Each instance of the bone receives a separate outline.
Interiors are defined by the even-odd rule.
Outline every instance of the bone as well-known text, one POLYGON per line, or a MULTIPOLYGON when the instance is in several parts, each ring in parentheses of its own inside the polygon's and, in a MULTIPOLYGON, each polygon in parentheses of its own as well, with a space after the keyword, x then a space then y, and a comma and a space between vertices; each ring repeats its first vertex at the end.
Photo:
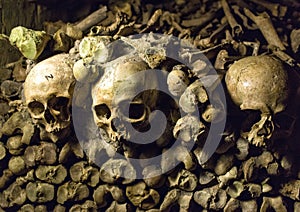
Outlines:
POLYGON ((142 209, 150 209, 154 207, 158 204, 160 200, 160 196, 159 194, 156 190, 147 188, 146 184, 143 182, 141 181, 137 183, 136 184, 127 186, 126 189, 126 195, 134 206, 136 206, 142 209))
POLYGON ((219 187, 222 188, 226 185, 232 180, 233 180, 237 179, 238 175, 238 171, 236 166, 235 166, 231 168, 228 172, 223 175, 221 175, 217 177, 219 183, 219 187))
POLYGON ((28 199, 32 202, 43 203, 48 202, 54 199, 54 186, 50 184, 46 183, 38 182, 29 182, 26 186, 26 192, 28 199))
POLYGON ((190 171, 196 169, 197 165, 196 159, 195 157, 186 147, 182 146, 177 146, 175 150, 176 158, 178 161, 183 162, 185 169, 190 171))
POLYGON ((95 202, 90 200, 85 201, 83 204, 77 204, 73 205, 70 209, 70 212, 83 211, 85 210, 90 211, 97 211, 97 207, 95 202))
POLYGON ((281 167, 284 169, 287 174, 288 174, 292 171, 293 165, 293 158, 292 158, 288 155, 284 155, 281 160, 280 163, 281 167))
POLYGON ((269 45, 278 47, 280 50, 284 50, 286 49, 279 37, 276 31, 268 14, 265 12, 257 16, 252 13, 249 9, 245 8, 244 7, 244 11, 247 16, 254 22, 255 22, 258 27, 262 33, 269 45))
POLYGON ((262 192, 262 186, 260 184, 250 183, 245 185, 247 190, 250 194, 252 198, 259 198, 261 196, 262 192))
POLYGON ((256 158, 256 163, 254 164, 258 167, 262 167, 267 168, 269 164, 273 161, 274 158, 272 154, 270 154, 272 153, 268 151, 264 151, 263 153, 256 158))
POLYGON ((148 187, 153 188, 157 188, 161 187, 165 183, 166 179, 165 175, 162 173, 161 168, 154 165, 149 165, 144 168, 142 173, 144 177, 144 182, 146 183, 148 187))
POLYGON ((173 173, 173 174, 168 176, 168 179, 169 187, 174 188, 172 187, 178 188, 185 191, 192 191, 196 188, 198 180, 195 174, 187 170, 182 169, 177 173, 173 173))
POLYGON ((239 138, 236 143, 237 147, 237 148, 239 152, 234 155, 236 156, 238 160, 245 160, 249 153, 249 143, 246 139, 240 138, 239 138))
POLYGON ((113 201, 110 206, 106 209, 106 212, 124 211, 133 211, 133 210, 132 206, 127 203, 118 203, 117 201, 113 201))
POLYGON ((291 45, 293 52, 296 53, 299 51, 300 41, 300 29, 293 29, 290 35, 291 45))
POLYGON ((35 170, 35 174, 38 179, 42 181, 44 181, 51 184, 61 184, 65 179, 67 175, 67 171, 66 168, 61 165, 53 166, 43 166, 41 165, 35 170))
POLYGON ((243 32, 242 26, 238 24, 230 10, 230 8, 226 0, 221 0, 221 4, 223 8, 223 10, 230 26, 232 30, 232 34, 235 38, 236 37, 240 36, 243 32))
POLYGON ((57 202, 61 204, 63 204, 67 201, 79 201, 83 200, 89 196, 89 192, 90 193, 88 188, 87 185, 81 183, 77 183, 70 181, 69 181, 58 187, 56 197, 57 195, 57 202))
POLYGON ((254 25, 256 24, 253 25, 250 25, 248 22, 248 18, 243 14, 241 13, 240 9, 244 7, 243 6, 233 5, 232 4, 232 8, 235 14, 236 14, 241 18, 243 22, 243 26, 250 30, 254 30, 258 28, 254 25))
POLYGON ((99 182, 99 176, 100 174, 97 168, 91 166, 86 163, 88 162, 82 161, 73 165, 70 169, 70 173, 71 179, 75 182, 84 182, 91 186, 91 187, 95 187, 99 182))
POLYGON ((27 198, 25 189, 24 189, 19 185, 15 182, 11 184, 7 189, 0 193, 0 207, 5 208, 9 208, 15 206, 19 206, 23 205, 27 198))
POLYGON ((55 206, 53 210, 53 212, 66 212, 66 207, 62 205, 59 204, 55 206))
POLYGON ((195 111, 196 111, 198 103, 204 103, 208 100, 208 96, 206 91, 200 80, 196 80, 196 81, 189 85, 187 88, 181 96, 179 100, 179 104, 182 110, 187 113, 192 113, 195 111))
POLYGON ((273 16, 278 17, 284 17, 287 11, 287 6, 284 6, 280 4, 276 3, 274 3, 266 1, 250 0, 253 2, 264 7, 269 10, 272 14, 273 16))
POLYGON ((226 206, 225 204, 224 211, 227 212, 233 212, 238 210, 239 208, 240 210, 240 201, 234 198, 230 198, 228 202, 227 200, 226 206))
POLYGON ((3 188, 8 186, 9 184, 13 179, 12 177, 14 176, 13 172, 11 170, 7 169, 5 169, 5 171, 4 169, 0 178, 0 189, 4 189, 3 188))
POLYGON ((212 182, 216 177, 214 173, 209 171, 202 171, 200 174, 199 179, 199 183, 202 185, 206 185, 212 182))
POLYGON ((125 195, 123 190, 117 186, 114 185, 105 184, 98 186, 96 190, 95 188, 93 195, 93 198, 99 208, 101 208, 106 207, 108 203, 107 199, 109 195, 113 198, 113 200, 119 203, 124 203, 125 201, 125 195))
POLYGON ((223 175, 227 172, 228 172, 231 167, 233 166, 234 162, 234 156, 231 154, 223 154, 225 155, 221 155, 219 159, 218 159, 216 163, 215 168, 214 170, 217 175, 223 175))
POLYGON ((145 28, 140 31, 140 33, 144 33, 146 31, 157 22, 158 22, 159 19, 162 15, 163 11, 160 9, 155 10, 154 12, 149 19, 145 28))
POLYGON ((36 180, 34 176, 34 170, 33 169, 29 171, 28 171, 26 175, 25 176, 23 175, 16 178, 15 181, 17 184, 23 187, 25 187, 25 186, 28 182, 32 182, 36 180))
POLYGON ((240 197, 241 193, 243 192, 245 187, 244 186, 242 182, 238 181, 234 181, 230 186, 228 186, 226 191, 229 196, 236 199, 240 197))
POLYGON ((299 191, 300 185, 300 180, 291 180, 287 182, 282 184, 281 187, 281 189, 279 191, 281 195, 288 197, 293 200, 299 201, 300 199, 300 189, 299 191))
POLYGON ((8 163, 8 167, 12 172, 13 174, 17 175, 21 175, 25 173, 26 171, 26 165, 24 160, 22 156, 14 156, 12 157, 11 157, 8 163))
POLYGON ((41 142, 39 146, 35 145, 31 146, 29 146, 25 149, 24 156, 24 160, 27 166, 31 167, 36 165, 37 164, 41 164, 50 165, 54 164, 57 160, 57 148, 55 144, 54 143, 42 142, 41 142))
POLYGON ((29 145, 34 132, 34 126, 31 121, 29 115, 27 111, 19 111, 21 112, 16 112, 6 121, 1 130, 2 133, 9 136, 13 135, 16 129, 21 129, 22 133, 23 133, 21 141, 24 144, 29 145))
POLYGON ((257 176, 256 175, 258 169, 256 168, 255 163, 255 159, 256 158, 252 157, 247 160, 248 161, 243 162, 242 167, 244 178, 246 181, 250 181, 254 180, 257 176))
POLYGON ((67 163, 70 159, 71 161, 71 156, 75 156, 75 157, 80 159, 84 157, 84 153, 82 148, 81 147, 80 143, 76 140, 74 139, 70 139, 62 148, 60 152, 58 157, 58 161, 61 163, 67 163))
POLYGON ((47 206, 45 205, 37 205, 34 209, 34 211, 39 212, 47 212, 47 206))
MULTIPOLYGON (((22 140, 22 136, 18 135, 10 137, 9 137, 7 141, 7 145, 6 143, 9 153, 13 155, 21 155, 24 151, 24 144, 20 141, 22 140)), ((5 153, 4 151, 4 155, 5 157, 5 153)), ((1 159, 1 155, 0 157, 1 159)))
POLYGON ((0 161, 1 161, 5 158, 6 154, 6 150, 7 151, 3 143, 0 142, 0 161))
POLYGON ((160 206, 160 210, 163 211, 167 210, 168 209, 170 210, 171 207, 176 204, 181 194, 181 193, 180 189, 173 189, 167 192, 169 193, 166 194, 164 199, 160 206))
POLYGON ((19 212, 34 211, 35 209, 33 205, 29 204, 27 204, 23 205, 20 209, 19 212))
POLYGON ((179 209, 180 212, 188 212, 191 207, 191 206, 193 199, 193 192, 186 192, 182 191, 180 196, 179 197, 178 201, 179 209))
POLYGON ((263 197, 263 198, 260 210, 262 212, 266 212, 270 209, 272 209, 276 211, 281 211, 285 212, 288 210, 283 202, 281 195, 276 197, 263 197))
POLYGON ((189 114, 179 119, 176 124, 173 130, 173 134, 175 138, 177 138, 185 142, 193 142, 197 141, 198 137, 205 133, 206 127, 197 117, 189 114))
POLYGON ((167 82, 168 86, 168 88, 171 94, 177 97, 181 96, 187 87, 189 83, 189 80, 187 75, 184 71, 180 70, 180 67, 178 67, 174 66, 172 71, 168 74, 167 82))
POLYGON ((118 181, 119 180, 121 180, 122 184, 128 184, 133 182, 136 176, 136 172, 133 166, 127 161, 123 159, 111 159, 104 163, 100 169, 100 179, 105 182, 108 183, 114 183, 118 181), (125 176, 129 178, 124 178, 125 176))
POLYGON ((193 197, 195 202, 203 207, 203 208, 208 209, 215 210, 219 210, 225 207, 227 199, 227 197, 226 193, 223 189, 219 189, 218 186, 219 185, 216 185, 209 188, 205 188, 202 190, 197 191, 195 192, 193 197))

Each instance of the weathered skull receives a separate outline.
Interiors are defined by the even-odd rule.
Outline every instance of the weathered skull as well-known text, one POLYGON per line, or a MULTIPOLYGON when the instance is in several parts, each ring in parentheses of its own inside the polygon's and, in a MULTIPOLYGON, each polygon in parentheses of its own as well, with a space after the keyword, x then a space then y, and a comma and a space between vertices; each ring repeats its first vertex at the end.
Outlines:
POLYGON ((70 115, 71 98, 73 93, 74 83, 75 82, 72 71, 72 63, 66 54, 60 54, 51 57, 35 65, 26 78, 24 85, 24 91, 25 103, 34 122, 45 128, 46 131, 50 133, 56 133, 68 127, 71 124, 70 115))
POLYGON ((254 144, 259 146, 264 145, 264 140, 269 139, 272 135, 274 128, 272 117, 273 115, 282 111, 285 109, 288 96, 288 76, 282 62, 271 56, 265 55, 260 56, 251 56, 241 59, 230 66, 226 74, 225 80, 228 91, 234 103, 239 106, 241 110, 259 110, 261 113, 261 120, 252 126, 251 131, 244 134, 247 139, 254 144))
POLYGON ((112 142, 118 143, 121 138, 128 140, 132 139, 139 132, 146 132, 149 128, 149 114, 154 108, 157 102, 158 94, 156 90, 143 89, 148 86, 157 84, 157 80, 156 76, 151 76, 148 78, 141 72, 149 69, 148 65, 140 58, 135 55, 126 56, 120 57, 106 64, 104 68, 104 75, 92 86, 92 96, 93 102, 92 107, 94 118, 94 120, 98 127, 104 129, 112 142), (144 90, 144 92, 139 92, 144 90))

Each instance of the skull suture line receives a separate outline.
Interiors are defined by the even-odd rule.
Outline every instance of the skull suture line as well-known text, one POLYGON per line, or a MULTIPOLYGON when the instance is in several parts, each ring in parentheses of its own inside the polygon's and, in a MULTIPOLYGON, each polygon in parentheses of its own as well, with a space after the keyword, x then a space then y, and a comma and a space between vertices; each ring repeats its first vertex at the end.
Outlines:
POLYGON ((98 127, 104 129, 111 142, 118 146, 121 138, 130 141, 137 133, 149 130, 149 115, 156 105, 158 96, 158 91, 154 89, 146 90, 140 93, 136 93, 150 83, 153 85, 157 84, 157 77, 152 75, 150 79, 146 79, 146 76, 142 77, 136 77, 139 72, 149 69, 149 66, 140 58, 136 55, 129 55, 127 56, 123 56, 106 64, 104 68, 104 73, 92 87, 92 96, 93 102, 92 107, 94 118, 94 120, 98 127), (129 125, 135 129, 133 133, 127 129, 129 125))
POLYGON ((42 61, 33 67, 26 79, 24 85, 24 91, 25 103, 34 122, 44 127, 47 132, 52 133, 57 133, 69 126, 71 122, 70 111, 71 101, 75 80, 71 66, 71 62, 67 54, 59 54, 42 61))
POLYGON ((259 110, 261 113, 261 119, 253 125, 250 131, 245 133, 242 136, 246 137, 249 141, 258 146, 265 145, 264 140, 271 138, 274 128, 272 117, 273 115, 282 111, 285 109, 288 96, 288 75, 281 61, 271 56, 265 55, 260 56, 251 56, 241 59, 230 66, 226 74, 225 80, 228 91, 234 103, 239 106, 241 110, 259 110))

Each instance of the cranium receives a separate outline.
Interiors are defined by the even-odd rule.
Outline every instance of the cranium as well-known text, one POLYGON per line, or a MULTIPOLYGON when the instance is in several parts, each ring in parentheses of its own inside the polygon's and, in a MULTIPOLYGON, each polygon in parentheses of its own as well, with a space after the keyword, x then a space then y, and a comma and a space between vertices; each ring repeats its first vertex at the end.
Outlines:
POLYGON ((34 122, 45 128, 47 132, 56 134, 69 126, 71 122, 70 117, 70 111, 71 99, 73 91, 74 79, 72 71, 72 64, 67 54, 60 54, 51 57, 39 63, 31 70, 26 79, 24 85, 24 91, 25 103, 34 122))
POLYGON ((282 111, 285 109, 288 96, 288 76, 281 61, 278 60, 271 56, 265 55, 260 56, 251 56, 241 59, 230 66, 226 74, 225 80, 228 91, 234 103, 239 106, 241 110, 259 110, 261 113, 261 119, 251 127, 250 132, 243 133, 242 137, 246 137, 249 141, 258 146, 264 145, 264 140, 269 139, 272 135, 274 128, 272 117, 273 115, 282 111))
POLYGON ((148 120, 150 112, 153 110, 157 100, 158 92, 154 90, 147 90, 143 92, 138 92, 145 90, 144 88, 150 85, 151 86, 157 83, 156 76, 150 76, 152 79, 146 79, 146 76, 141 72, 149 69, 148 65, 140 58, 136 55, 126 55, 118 58, 106 64, 104 68, 104 73, 98 81, 92 86, 92 96, 93 102, 92 107, 94 118, 94 120, 98 127, 104 129, 111 141, 117 146, 121 139, 131 140, 138 132, 146 132, 149 128, 149 124, 148 120))

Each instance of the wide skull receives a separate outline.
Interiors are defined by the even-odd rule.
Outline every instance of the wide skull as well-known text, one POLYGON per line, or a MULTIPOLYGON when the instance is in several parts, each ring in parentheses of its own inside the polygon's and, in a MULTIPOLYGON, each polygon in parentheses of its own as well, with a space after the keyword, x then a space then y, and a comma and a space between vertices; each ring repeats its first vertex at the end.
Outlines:
POLYGON ((71 115, 70 111, 71 101, 75 81, 72 70, 72 63, 67 54, 58 54, 42 61, 35 65, 29 73, 24 84, 24 91, 25 103, 34 122, 43 127, 48 133, 57 133, 70 126, 71 120, 71 115))
POLYGON ((92 97, 93 101, 92 106, 94 120, 98 127, 104 129, 111 142, 118 142, 122 139, 130 140, 134 137, 136 133, 148 131, 149 127, 149 115, 156 105, 158 97, 158 91, 154 89, 143 89, 147 87, 156 87, 157 83, 157 79, 155 75, 147 76, 142 73, 150 67, 141 58, 134 54, 120 57, 110 62, 105 64, 103 75, 99 79, 92 87, 92 97), (127 129, 130 127, 134 127, 134 131, 127 129))

